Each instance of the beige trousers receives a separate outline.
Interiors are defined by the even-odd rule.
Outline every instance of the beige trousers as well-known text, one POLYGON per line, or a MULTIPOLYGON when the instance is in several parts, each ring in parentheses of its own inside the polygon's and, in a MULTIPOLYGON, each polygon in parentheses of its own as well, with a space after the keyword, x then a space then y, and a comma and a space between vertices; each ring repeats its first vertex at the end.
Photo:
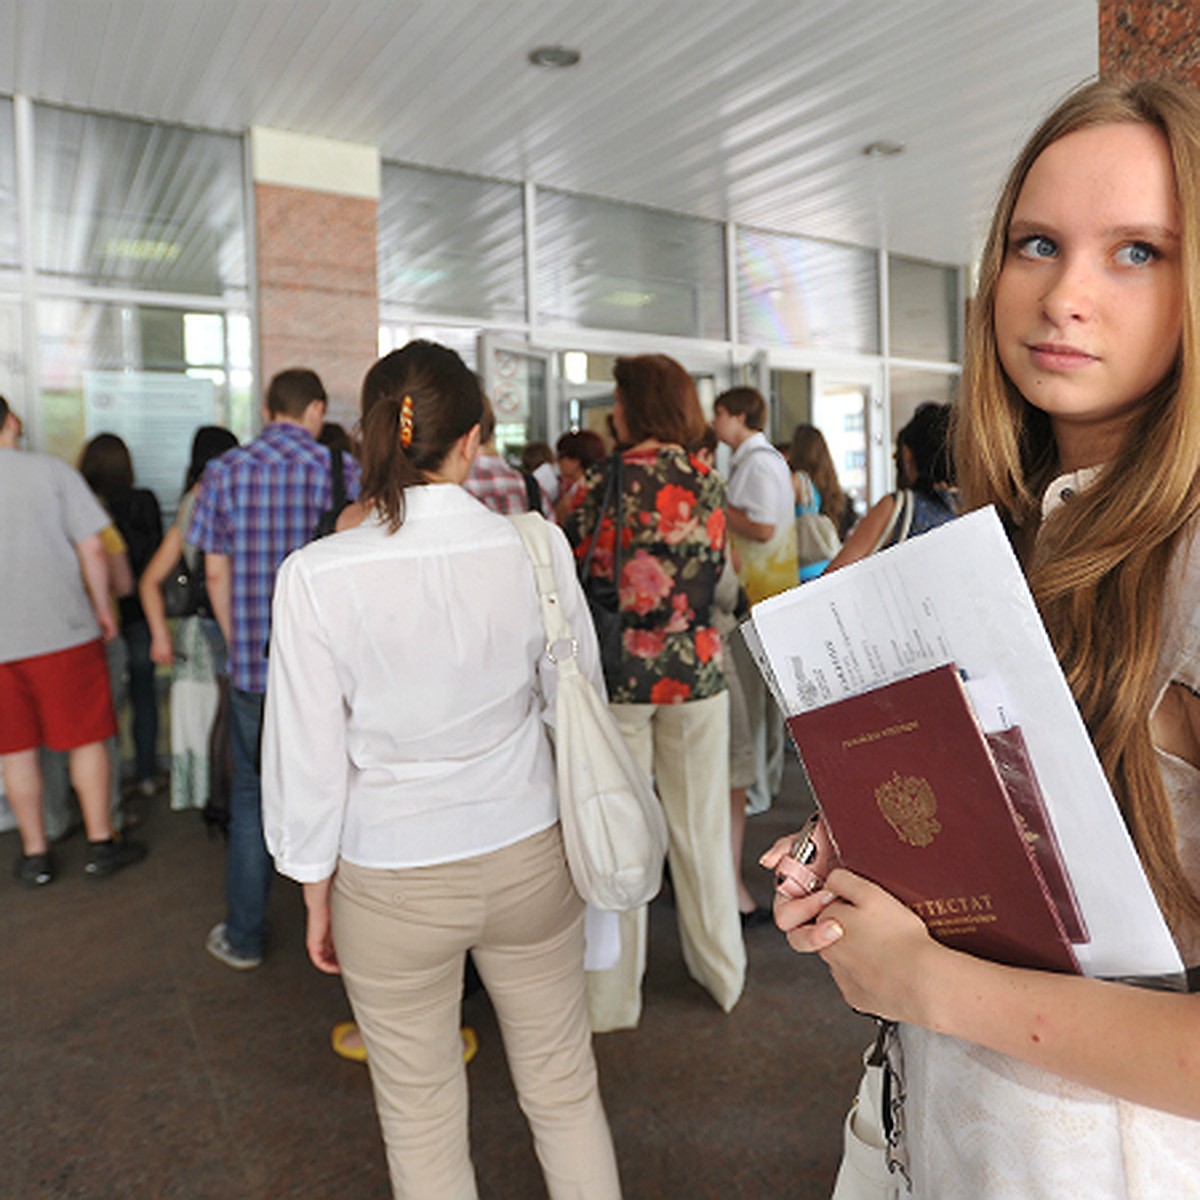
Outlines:
POLYGON ((459 1031, 464 954, 470 949, 496 1012, 519 1102, 530 1124, 551 1200, 620 1200, 614 1149, 599 1093, 584 996, 583 904, 569 879, 558 826, 485 856, 423 868, 378 870, 339 863, 332 899, 333 934, 347 993, 362 1033, 386 1148, 394 1197, 406 1200, 475 1200, 478 1193, 468 1145, 468 1092, 459 1031))
MULTIPOLYGON (((684 962, 693 978, 705 988, 724 1011, 731 1011, 743 991, 746 963, 731 855, 728 771, 728 696, 724 692, 712 698, 673 705, 612 704, 613 715, 635 757, 653 776, 669 830, 668 853, 684 962)), ((621 958, 612 969, 587 974, 588 1009, 594 1032, 636 1027, 640 1017, 647 948, 647 915, 645 907, 621 914, 621 958)))
POLYGON ((756 780, 747 790, 747 812, 753 815, 768 811, 781 790, 787 741, 784 717, 740 633, 735 632, 730 638, 733 666, 737 673, 743 689, 755 763, 756 780))

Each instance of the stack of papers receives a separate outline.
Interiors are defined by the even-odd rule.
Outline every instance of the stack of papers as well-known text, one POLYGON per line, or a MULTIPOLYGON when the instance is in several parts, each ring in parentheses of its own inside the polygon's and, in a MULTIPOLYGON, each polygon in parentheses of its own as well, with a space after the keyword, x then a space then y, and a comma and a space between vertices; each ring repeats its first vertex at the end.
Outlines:
POLYGON ((951 662, 958 666, 984 732, 1020 726, 1091 941, 1074 947, 1083 973, 1098 978, 1183 977, 1183 964, 1147 880, 1013 552, 993 509, 984 509, 756 605, 741 631, 786 716, 806 712, 951 662))

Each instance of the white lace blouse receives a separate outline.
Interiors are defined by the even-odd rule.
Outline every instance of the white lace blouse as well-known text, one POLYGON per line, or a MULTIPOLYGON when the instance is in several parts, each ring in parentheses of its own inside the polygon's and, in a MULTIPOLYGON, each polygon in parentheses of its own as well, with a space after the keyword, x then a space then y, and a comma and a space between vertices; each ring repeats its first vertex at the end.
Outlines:
MULTIPOLYGON (((925 1200, 1026 1200, 1176 1200, 1200 1196, 1200 1123, 1117 1099, 982 1047, 912 1026, 899 1027, 905 1086, 904 1125, 913 1196, 925 1200)), ((1178 553, 1168 596, 1157 683, 1160 697, 1173 680, 1200 691, 1200 529, 1178 553)), ((1160 750, 1159 763, 1176 820, 1178 842, 1185 872, 1200 887, 1200 770, 1160 750)), ((1094 471, 1056 480, 1046 492, 1045 513, 1091 482, 1094 471)), ((1186 966, 1200 966, 1200 925, 1172 930, 1186 966)))

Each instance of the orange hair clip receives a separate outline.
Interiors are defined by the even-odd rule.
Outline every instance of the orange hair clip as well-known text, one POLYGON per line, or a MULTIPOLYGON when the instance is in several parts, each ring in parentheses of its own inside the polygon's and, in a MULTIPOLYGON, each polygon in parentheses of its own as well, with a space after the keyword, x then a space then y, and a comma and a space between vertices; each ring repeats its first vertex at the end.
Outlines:
POLYGON ((411 396, 406 394, 402 400, 399 423, 400 435, 400 441, 403 448, 408 449, 411 445, 414 433, 414 408, 411 396))

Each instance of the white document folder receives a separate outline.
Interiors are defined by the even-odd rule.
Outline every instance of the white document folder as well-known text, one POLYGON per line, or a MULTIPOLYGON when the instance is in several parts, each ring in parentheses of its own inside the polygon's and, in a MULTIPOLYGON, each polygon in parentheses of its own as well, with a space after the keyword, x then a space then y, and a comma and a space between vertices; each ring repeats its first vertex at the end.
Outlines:
POLYGON ((952 661, 964 674, 973 697, 986 694, 993 709, 985 726, 1020 725, 1091 940, 1074 948, 1085 975, 1109 978, 1183 975, 1183 964, 1148 882, 1014 554, 993 508, 976 512, 756 605, 741 630, 786 715, 808 711, 952 661))

